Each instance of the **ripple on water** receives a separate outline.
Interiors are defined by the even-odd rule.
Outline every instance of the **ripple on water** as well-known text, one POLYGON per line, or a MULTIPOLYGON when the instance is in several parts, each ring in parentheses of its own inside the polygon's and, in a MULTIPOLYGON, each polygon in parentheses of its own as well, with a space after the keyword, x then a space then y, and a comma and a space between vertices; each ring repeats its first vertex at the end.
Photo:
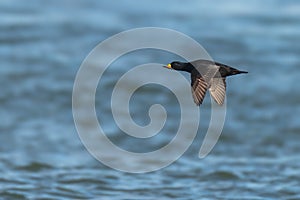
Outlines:
POLYGON ((37 172, 45 170, 50 170, 54 168, 50 165, 45 163, 33 162, 31 163, 29 163, 29 164, 17 167, 16 166, 16 170, 26 171, 31 172, 37 172))

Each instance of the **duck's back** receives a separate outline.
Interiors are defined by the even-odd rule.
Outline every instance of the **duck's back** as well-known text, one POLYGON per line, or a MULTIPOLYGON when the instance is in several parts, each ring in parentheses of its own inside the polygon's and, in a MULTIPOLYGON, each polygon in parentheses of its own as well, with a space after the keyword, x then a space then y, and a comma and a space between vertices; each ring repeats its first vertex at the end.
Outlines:
POLYGON ((224 77, 234 75, 242 72, 240 71, 227 65, 221 63, 215 62, 208 60, 197 60, 190 62, 202 76, 210 71, 217 72, 215 71, 219 70, 219 73, 217 73, 213 76, 216 77, 224 77))

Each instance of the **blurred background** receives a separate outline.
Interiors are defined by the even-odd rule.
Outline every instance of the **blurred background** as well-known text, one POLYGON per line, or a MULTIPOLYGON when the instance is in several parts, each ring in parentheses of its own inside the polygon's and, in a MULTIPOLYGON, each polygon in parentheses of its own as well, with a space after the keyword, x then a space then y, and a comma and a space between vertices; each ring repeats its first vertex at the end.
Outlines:
MULTIPOLYGON (((230 0, 203 1, 189 0, 183 2, 178 0, 152 1, 131 1, 127 0, 117 1, 66 0, 40 1, 0 0, 0 119, 0 198, 7 199, 156 199, 271 199, 280 197, 286 199, 300 199, 300 134, 300 96, 298 86, 300 58, 300 2, 295 0, 250 1, 230 0), (210 103, 207 97, 201 108, 201 120, 198 135, 193 144, 181 158, 171 165, 159 171, 145 174, 131 174, 119 172, 104 166, 89 154, 79 140, 72 117, 72 88, 76 73, 85 57, 98 43, 115 34, 127 29, 154 26, 174 29, 190 36, 200 43, 215 60, 249 72, 249 74, 228 79, 227 102, 227 112, 225 124, 221 137, 214 149, 205 159, 198 159, 198 152, 209 122, 210 112, 210 103)), ((103 123, 111 139, 124 149, 143 152, 155 149, 172 139, 180 119, 178 103, 174 95, 165 88, 155 85, 148 85, 141 88, 133 96, 134 104, 130 104, 133 118, 138 124, 145 125, 149 123, 148 108, 155 103, 161 103, 169 113, 168 121, 160 136, 155 138, 148 143, 124 135, 112 120, 109 99, 115 82, 127 71, 137 65, 151 62, 160 63, 168 63, 177 56, 156 50, 142 50, 125 55, 111 65, 102 81, 104 89, 96 94, 99 121, 103 123), (105 103, 99 101, 105 99, 105 103)))

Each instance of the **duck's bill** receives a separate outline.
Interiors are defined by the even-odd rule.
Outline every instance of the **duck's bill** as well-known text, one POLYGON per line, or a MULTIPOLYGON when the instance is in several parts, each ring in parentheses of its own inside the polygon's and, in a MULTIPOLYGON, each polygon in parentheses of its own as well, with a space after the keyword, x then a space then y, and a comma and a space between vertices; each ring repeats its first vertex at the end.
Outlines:
POLYGON ((167 64, 169 65, 163 66, 164 67, 170 69, 172 69, 171 64, 167 64))

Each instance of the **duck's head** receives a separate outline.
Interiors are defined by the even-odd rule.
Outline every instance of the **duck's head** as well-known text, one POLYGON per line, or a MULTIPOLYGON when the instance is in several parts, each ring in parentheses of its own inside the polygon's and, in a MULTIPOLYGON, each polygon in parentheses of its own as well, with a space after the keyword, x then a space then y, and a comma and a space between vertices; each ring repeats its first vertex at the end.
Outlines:
POLYGON ((186 64, 181 62, 175 61, 174 62, 167 64, 165 67, 169 69, 179 70, 183 70, 185 66, 185 65, 186 64))

